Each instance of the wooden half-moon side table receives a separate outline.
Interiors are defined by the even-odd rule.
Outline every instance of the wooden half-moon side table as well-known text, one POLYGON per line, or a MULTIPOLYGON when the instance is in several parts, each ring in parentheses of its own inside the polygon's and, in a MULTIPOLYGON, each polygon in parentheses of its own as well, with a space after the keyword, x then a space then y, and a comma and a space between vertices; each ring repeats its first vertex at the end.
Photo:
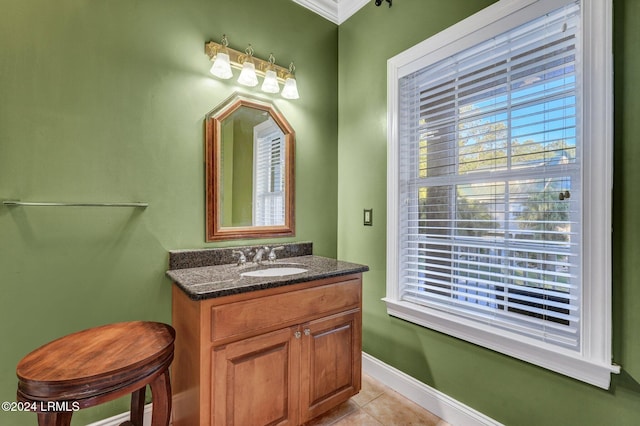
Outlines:
POLYGON ((173 360, 175 332, 171 326, 156 322, 134 321, 106 325, 77 332, 50 342, 28 354, 17 365, 16 372, 19 380, 17 395, 18 401, 31 411, 37 411, 39 426, 66 426, 70 424, 73 412, 79 409, 94 406, 131 393, 131 413, 129 425, 142 426, 146 385, 150 385, 153 401, 152 426, 169 426, 171 410, 171 388, 168 368, 173 360))

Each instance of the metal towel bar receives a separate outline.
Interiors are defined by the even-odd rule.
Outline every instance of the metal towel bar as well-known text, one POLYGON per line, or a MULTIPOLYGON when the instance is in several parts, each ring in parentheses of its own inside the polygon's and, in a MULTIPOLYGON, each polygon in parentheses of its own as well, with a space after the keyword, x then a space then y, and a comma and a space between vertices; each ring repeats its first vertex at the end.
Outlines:
POLYGON ((25 202, 17 200, 5 200, 1 203, 6 206, 44 206, 67 207, 129 207, 144 208, 148 207, 148 203, 136 202, 114 203, 78 203, 56 202, 25 202))

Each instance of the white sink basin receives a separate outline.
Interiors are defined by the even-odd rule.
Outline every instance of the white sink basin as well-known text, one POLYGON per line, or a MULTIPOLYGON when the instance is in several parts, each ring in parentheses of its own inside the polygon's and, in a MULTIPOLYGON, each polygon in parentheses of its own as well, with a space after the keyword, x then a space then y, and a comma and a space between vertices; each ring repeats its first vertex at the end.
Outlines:
POLYGON ((272 268, 268 268, 245 272, 240 274, 241 276, 250 277, 279 277, 298 274, 302 273, 307 272, 307 269, 300 268, 296 267, 274 267, 272 268))

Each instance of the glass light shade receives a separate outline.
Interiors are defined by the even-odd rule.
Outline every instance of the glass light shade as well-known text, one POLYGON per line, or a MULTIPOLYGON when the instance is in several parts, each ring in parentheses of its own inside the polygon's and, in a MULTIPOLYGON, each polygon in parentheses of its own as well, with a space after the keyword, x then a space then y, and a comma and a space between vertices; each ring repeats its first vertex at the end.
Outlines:
POLYGON ((215 76, 222 79, 227 79, 231 78, 233 74, 231 69, 229 57, 227 53, 218 52, 216 56, 213 64, 211 68, 210 72, 215 76))
POLYGON ((245 61, 240 75, 237 82, 246 86, 253 87, 257 85, 258 81, 255 71, 255 66, 253 62, 249 61, 245 61))
POLYGON ((288 76, 285 81, 285 83, 281 94, 283 98, 290 99, 298 99, 299 97, 296 80, 292 76, 288 76))
POLYGON ((280 90, 277 79, 276 72, 273 70, 267 70, 265 74, 265 78, 261 87, 261 91, 268 93, 278 93, 280 90))

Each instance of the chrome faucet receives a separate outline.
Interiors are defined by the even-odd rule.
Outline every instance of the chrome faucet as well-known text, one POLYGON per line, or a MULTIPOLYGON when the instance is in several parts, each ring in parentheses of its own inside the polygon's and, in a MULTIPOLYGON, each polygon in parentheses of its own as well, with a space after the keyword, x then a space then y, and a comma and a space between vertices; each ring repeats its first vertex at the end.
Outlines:
POLYGON ((261 248, 257 249, 255 254, 253 258, 253 262, 259 264, 263 263, 262 262, 262 257, 265 251, 265 249, 268 250, 268 247, 264 247, 266 248, 261 248))
MULTIPOLYGON (((277 258, 276 253, 274 253, 278 250, 283 250, 284 248, 283 246, 279 246, 271 249, 268 255, 268 261, 270 262, 274 262, 277 258)), ((268 247, 266 247, 264 248, 268 250, 268 247)))
POLYGON ((247 260, 244 252, 237 250, 233 250, 231 254, 238 255, 237 265, 240 266, 245 265, 247 260))
MULTIPOLYGON (((259 248, 254 252, 252 251, 248 252, 246 256, 251 257, 251 262, 258 264, 262 264, 263 260, 263 256, 267 253, 267 260, 270 262, 274 262, 277 258, 276 251, 285 249, 281 246, 270 248, 267 246, 263 247, 259 248)), ((239 254, 240 256, 238 262, 238 266, 246 263, 247 259, 243 253, 239 251, 234 251, 233 254, 239 254)))

